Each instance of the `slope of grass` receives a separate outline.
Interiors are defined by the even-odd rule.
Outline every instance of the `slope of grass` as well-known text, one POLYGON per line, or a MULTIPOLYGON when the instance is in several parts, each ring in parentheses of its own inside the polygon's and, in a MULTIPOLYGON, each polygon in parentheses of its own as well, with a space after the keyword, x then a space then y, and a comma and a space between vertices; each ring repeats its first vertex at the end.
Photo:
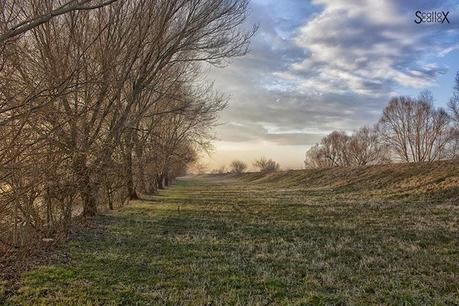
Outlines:
POLYGON ((98 217, 67 244, 70 259, 69 263, 41 266, 23 275, 21 288, 6 302, 11 305, 195 305, 212 304, 299 305, 392 304, 403 305, 438 304, 459 305, 459 169, 457 161, 426 165, 397 165, 344 169, 294 171, 263 175, 257 174, 194 177, 182 180, 175 186, 148 201, 137 201, 122 211, 98 217))
POLYGON ((2 280, 0 280, 0 297, 2 297, 5 293, 5 288, 6 282, 2 280))

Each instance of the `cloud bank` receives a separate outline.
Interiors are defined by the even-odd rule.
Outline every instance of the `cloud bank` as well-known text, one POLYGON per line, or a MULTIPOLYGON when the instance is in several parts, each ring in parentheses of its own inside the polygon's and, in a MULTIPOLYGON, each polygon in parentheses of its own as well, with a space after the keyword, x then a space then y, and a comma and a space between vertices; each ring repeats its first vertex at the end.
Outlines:
POLYGON ((304 150, 330 131, 337 129, 350 131, 361 125, 375 122, 390 95, 398 94, 405 89, 418 89, 435 85, 439 77, 447 73, 449 69, 458 69, 441 59, 447 59, 457 52, 459 37, 459 6, 456 2, 432 1, 315 0, 310 3, 302 0, 268 1, 258 1, 252 2, 250 23, 259 23, 260 29, 253 41, 250 54, 234 61, 231 65, 223 69, 212 69, 208 76, 215 80, 216 88, 231 95, 230 107, 222 113, 221 124, 217 130, 217 137, 222 141, 235 146, 266 142, 280 146, 301 146, 304 150), (450 24, 414 24, 416 10, 450 10, 450 24))

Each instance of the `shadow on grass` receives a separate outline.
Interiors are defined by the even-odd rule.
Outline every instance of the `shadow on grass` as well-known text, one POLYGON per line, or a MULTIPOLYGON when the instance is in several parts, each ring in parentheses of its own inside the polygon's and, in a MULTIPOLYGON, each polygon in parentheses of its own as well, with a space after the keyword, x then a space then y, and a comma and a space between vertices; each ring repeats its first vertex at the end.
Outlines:
POLYGON ((163 196, 137 202, 122 212, 98 217, 68 244, 71 260, 68 264, 43 266, 24 275, 22 289, 8 301, 11 305, 145 305, 168 304, 172 305, 237 304, 417 304, 453 304, 458 301, 455 274, 458 270, 457 238, 440 223, 428 224, 432 213, 401 205, 373 208, 358 204, 329 203, 328 208, 300 205, 279 208, 282 198, 265 206, 265 211, 249 214, 228 208, 232 203, 273 201, 266 193, 258 198, 251 198, 237 192, 245 186, 233 186, 229 189, 188 182, 164 192, 163 196))

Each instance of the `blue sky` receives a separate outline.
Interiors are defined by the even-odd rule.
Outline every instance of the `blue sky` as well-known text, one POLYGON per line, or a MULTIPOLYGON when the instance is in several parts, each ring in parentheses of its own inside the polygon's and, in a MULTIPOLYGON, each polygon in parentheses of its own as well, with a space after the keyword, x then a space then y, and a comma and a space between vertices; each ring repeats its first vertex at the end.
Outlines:
POLYGON ((305 151, 322 137, 333 130, 351 131, 363 125, 376 123, 390 97, 396 95, 416 95, 424 89, 432 90, 437 106, 445 106, 452 92, 454 76, 459 67, 459 1, 428 1, 330 0, 252 0, 247 25, 259 24, 259 29, 252 42, 250 54, 233 60, 225 68, 210 68, 209 78, 215 81, 215 88, 230 96, 229 106, 221 115, 221 123, 216 130, 215 151, 205 159, 211 169, 228 163, 233 159, 241 159, 250 163, 259 155, 274 158, 285 168, 301 168, 305 151), (418 11, 449 11, 449 23, 414 23, 418 11))

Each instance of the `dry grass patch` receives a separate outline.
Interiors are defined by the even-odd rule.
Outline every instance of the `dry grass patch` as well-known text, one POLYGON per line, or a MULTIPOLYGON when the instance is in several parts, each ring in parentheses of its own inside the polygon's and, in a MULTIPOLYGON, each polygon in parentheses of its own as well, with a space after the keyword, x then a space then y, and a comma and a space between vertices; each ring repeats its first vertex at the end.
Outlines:
POLYGON ((182 180, 175 186, 148 201, 136 202, 122 212, 98 217, 88 228, 80 232, 67 246, 71 259, 69 263, 46 265, 23 275, 22 288, 7 301, 11 305, 45 304, 50 305, 129 305, 138 304, 201 305, 206 304, 273 305, 346 305, 391 304, 418 305, 422 304, 459 305, 459 233, 457 225, 459 220, 459 192, 457 162, 441 162, 430 165, 398 165, 380 166, 380 176, 377 167, 297 171, 262 175, 256 174, 193 177, 182 180))

